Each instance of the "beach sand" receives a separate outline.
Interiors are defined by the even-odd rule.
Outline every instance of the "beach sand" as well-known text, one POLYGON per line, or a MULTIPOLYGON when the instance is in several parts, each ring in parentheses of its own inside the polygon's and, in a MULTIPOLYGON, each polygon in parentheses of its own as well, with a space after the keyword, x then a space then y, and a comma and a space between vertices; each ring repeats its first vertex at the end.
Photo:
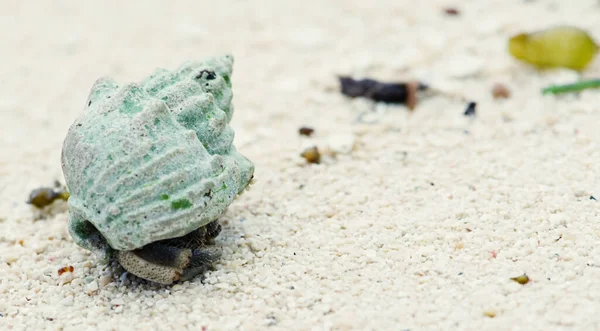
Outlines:
POLYGON ((561 96, 541 96, 540 89, 551 83, 569 83, 582 77, 599 77, 600 63, 596 61, 582 74, 567 70, 538 71, 511 58, 506 49, 509 36, 561 24, 577 25, 600 40, 600 6, 597 1, 399 1, 107 1, 5 1, 0 4, 0 269, 0 330, 600 330, 600 201, 600 162, 600 93, 596 90, 561 96), (61 144, 71 123, 82 113, 89 89, 98 77, 109 76, 122 83, 139 81, 158 67, 172 69, 187 61, 227 53, 235 57, 233 78, 235 146, 256 164, 256 184, 234 202, 220 220, 224 229, 216 242, 224 248, 223 259, 204 278, 168 287, 137 280, 116 265, 100 265, 93 254, 75 245, 67 231, 67 203, 60 201, 42 212, 25 203, 31 189, 64 181, 60 163, 61 144), (386 81, 419 79, 442 92, 419 100, 416 110, 341 96, 336 75, 377 78, 386 81), (298 154, 312 145, 325 152, 321 164, 307 164, 298 154), (512 91, 509 100, 493 100, 491 90, 495 83, 503 83, 512 91), (478 102, 475 117, 463 116, 468 100, 478 102), (313 137, 300 137, 297 130, 304 125, 315 128, 313 137), (524 286, 509 279, 526 273, 531 281, 524 286), (443 9, 454 6, 460 15, 448 16, 443 9), (73 265, 74 271, 58 275, 59 268, 73 265))

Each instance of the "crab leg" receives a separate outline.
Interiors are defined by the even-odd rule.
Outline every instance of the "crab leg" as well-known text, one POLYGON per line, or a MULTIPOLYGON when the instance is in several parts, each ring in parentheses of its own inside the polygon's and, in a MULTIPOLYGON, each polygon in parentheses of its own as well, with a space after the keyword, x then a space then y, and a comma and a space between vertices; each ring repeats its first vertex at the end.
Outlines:
POLYGON ((219 259, 222 253, 221 250, 216 247, 207 246, 193 251, 193 255, 190 259, 189 266, 183 270, 180 280, 183 281, 189 280, 200 274, 201 274, 209 270, 213 263, 219 259))

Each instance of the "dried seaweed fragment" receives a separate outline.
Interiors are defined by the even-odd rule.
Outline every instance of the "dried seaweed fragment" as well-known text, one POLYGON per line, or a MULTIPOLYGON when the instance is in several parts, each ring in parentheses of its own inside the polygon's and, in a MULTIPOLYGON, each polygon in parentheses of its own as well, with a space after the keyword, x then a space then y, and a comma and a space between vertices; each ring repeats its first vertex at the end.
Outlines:
POLYGON ((358 80, 349 77, 341 76, 339 78, 341 86, 341 93, 352 98, 359 97, 364 97, 372 100, 376 102, 392 103, 397 104, 405 104, 411 111, 416 106, 417 100, 417 91, 427 90, 428 86, 418 82, 409 82, 387 83, 377 81, 369 78, 358 80))

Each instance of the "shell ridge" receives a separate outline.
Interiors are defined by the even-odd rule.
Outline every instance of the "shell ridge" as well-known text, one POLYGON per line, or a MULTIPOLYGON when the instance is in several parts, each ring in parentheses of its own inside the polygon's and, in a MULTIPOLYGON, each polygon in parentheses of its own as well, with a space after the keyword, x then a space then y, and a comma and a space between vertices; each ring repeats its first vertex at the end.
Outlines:
MULTIPOLYGON (((186 154, 185 149, 181 148, 176 148, 171 150, 157 158, 151 161, 142 168, 143 171, 153 167, 158 167, 170 161, 172 157, 178 156, 182 156, 186 154)), ((119 179, 115 181, 112 185, 107 187, 107 191, 112 191, 119 187, 122 187, 126 181, 134 179, 135 177, 140 175, 137 173, 132 173, 125 176, 119 177, 119 179)), ((140 159, 136 155, 131 159, 140 159)))
POLYGON ((169 199, 165 201, 154 201, 159 204, 151 204, 142 208, 136 208, 128 213, 124 213, 122 217, 132 220, 142 218, 147 215, 153 214, 152 210, 158 210, 163 209, 168 205, 168 210, 171 210, 171 205, 173 201, 190 198, 190 192, 202 192, 198 195, 204 195, 208 190, 212 190, 215 186, 214 181, 209 179, 202 179, 202 180, 188 187, 187 189, 178 191, 169 195, 169 199))
MULTIPOLYGON (((185 174, 185 173, 179 171, 175 171, 161 177, 160 179, 152 184, 147 186, 141 188, 137 191, 133 191, 130 195, 126 196, 122 196, 122 200, 118 200, 120 204, 129 204, 137 200, 137 196, 142 194, 141 190, 149 193, 153 191, 156 192, 157 189, 164 186, 169 183, 173 186, 173 182, 181 180, 185 174)), ((157 191, 156 196, 163 194, 170 193, 172 196, 172 192, 158 193, 157 191)), ((189 169, 191 172, 198 169, 189 169)))

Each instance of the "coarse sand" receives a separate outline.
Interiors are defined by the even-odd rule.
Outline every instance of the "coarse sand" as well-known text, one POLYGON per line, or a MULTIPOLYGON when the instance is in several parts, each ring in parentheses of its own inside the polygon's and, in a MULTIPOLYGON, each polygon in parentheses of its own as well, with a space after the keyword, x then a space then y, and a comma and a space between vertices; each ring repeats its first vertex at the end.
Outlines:
POLYGON ((540 89, 551 83, 569 83, 582 77, 599 77, 600 63, 596 61, 582 74, 567 70, 538 71, 511 58, 505 49, 509 36, 561 24, 577 25, 600 40, 600 4, 594 0, 548 1, 497 0, 447 1, 382 0, 290 1, 4 1, 0 3, 0 330, 554 330, 600 330, 600 200, 600 131, 600 92, 593 90, 561 96, 541 96, 540 89), (67 205, 61 200, 42 212, 25 203, 30 190, 63 180, 59 155, 67 129, 82 111, 90 88, 97 77, 110 76, 121 82, 136 82, 159 67, 173 69, 185 61, 226 53, 234 54, 235 147, 256 164, 256 184, 234 202, 220 220, 224 229, 218 239, 225 256, 205 278, 166 287, 138 280, 116 265, 102 266, 93 255, 74 244, 66 229, 67 205), (420 80, 443 92, 420 99, 413 113, 403 106, 378 104, 362 99, 349 99, 340 94, 336 75, 393 80, 420 80), (314 145, 324 152, 321 164, 306 164, 299 153, 314 145), (511 89, 510 99, 493 100, 491 91, 497 82, 511 89), (463 116, 467 102, 477 101, 476 116, 463 116), (316 129, 312 137, 299 136, 298 129, 305 125, 316 129), (509 279, 526 273, 531 280, 525 286, 509 279), (75 270, 58 275, 58 269, 70 266, 75 270), (458 10, 457 16, 444 13, 449 6, 458 10))

